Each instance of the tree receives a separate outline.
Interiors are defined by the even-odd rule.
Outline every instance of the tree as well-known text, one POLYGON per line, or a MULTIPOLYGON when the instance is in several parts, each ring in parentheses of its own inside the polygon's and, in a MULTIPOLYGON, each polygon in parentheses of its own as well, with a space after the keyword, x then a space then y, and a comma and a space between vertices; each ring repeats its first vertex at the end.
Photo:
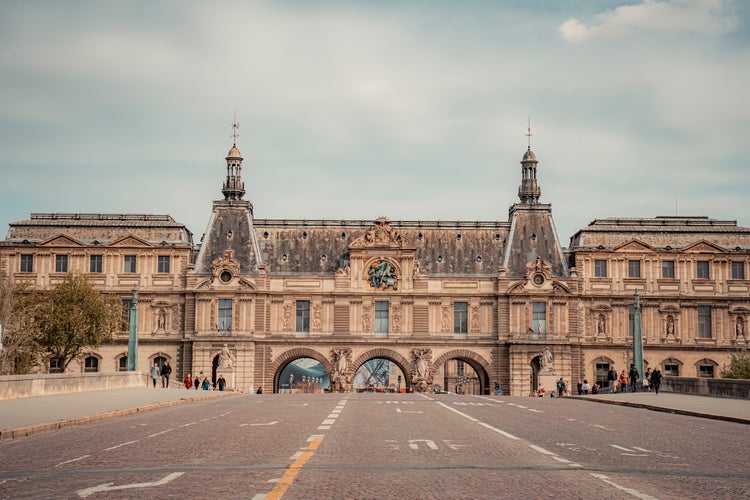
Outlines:
POLYGON ((106 296, 95 290, 86 277, 80 274, 68 273, 62 282, 51 290, 39 293, 39 304, 35 310, 35 321, 39 330, 39 343, 53 359, 58 359, 63 372, 73 359, 79 358, 85 350, 97 347, 110 340, 113 331, 123 330, 122 302, 116 297, 111 295, 106 296))
POLYGON ((750 379, 750 353, 747 349, 742 349, 737 352, 731 354, 730 366, 727 368, 722 370, 721 375, 722 378, 737 379, 750 379))
POLYGON ((0 325, 2 329, 0 356, 0 374, 10 374, 17 375, 32 372, 37 363, 41 349, 37 341, 38 331, 34 322, 34 311, 35 303, 33 295, 26 292, 28 284, 23 282, 19 283, 11 276, 0 272, 0 325))

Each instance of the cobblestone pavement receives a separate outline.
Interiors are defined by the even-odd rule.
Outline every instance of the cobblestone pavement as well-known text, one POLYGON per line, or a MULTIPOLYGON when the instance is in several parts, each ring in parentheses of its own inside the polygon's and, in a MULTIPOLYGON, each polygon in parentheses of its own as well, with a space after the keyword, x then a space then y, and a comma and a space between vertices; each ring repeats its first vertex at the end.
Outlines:
POLYGON ((37 498, 289 498, 588 498, 595 495, 607 498, 746 498, 750 496, 750 433, 746 425, 618 406, 593 404, 570 398, 551 399, 444 395, 300 394, 292 395, 239 396, 202 401, 65 428, 18 439, 0 440, 0 497, 37 498))

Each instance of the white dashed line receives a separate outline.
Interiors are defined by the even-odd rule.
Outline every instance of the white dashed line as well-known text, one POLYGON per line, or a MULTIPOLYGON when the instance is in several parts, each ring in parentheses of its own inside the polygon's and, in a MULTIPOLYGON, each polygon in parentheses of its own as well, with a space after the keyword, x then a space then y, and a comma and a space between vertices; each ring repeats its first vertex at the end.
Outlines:
POLYGON ((189 422, 191 423, 187 423, 179 426, 181 428, 183 428, 189 426, 194 425, 197 423, 195 422, 189 422))
POLYGON ((166 430, 147 436, 150 438, 163 434, 170 432, 174 430, 175 429, 171 428, 166 430))
POLYGON ((102 451, 109 451, 115 449, 132 444, 136 443, 139 441, 137 440, 133 440, 135 441, 131 441, 123 443, 107 448, 106 448, 102 451))
POLYGON ((594 477, 618 489, 643 500, 656 500, 656 498, 646 494, 641 493, 631 488, 628 488, 617 483, 608 478, 608 476, 602 474, 596 473, 591 472, 590 474, 594 477))
POLYGON ((324 421, 323 419, 322 425, 332 425, 335 423, 335 419, 325 419, 324 421))
POLYGON ((627 452, 633 452, 634 450, 623 447, 617 445, 611 444, 610 446, 617 449, 627 452))
POLYGON ((551 456, 556 454, 547 450, 538 446, 531 444, 527 445, 533 449, 543 454, 551 456))
POLYGON ((60 463, 55 466, 56 467, 63 465, 81 460, 82 460, 91 456, 92 455, 85 455, 80 457, 65 461, 60 463))
POLYGON ((331 429, 331 428, 330 424, 329 426, 322 425, 317 427, 319 428, 317 429, 322 430, 327 430, 331 429))

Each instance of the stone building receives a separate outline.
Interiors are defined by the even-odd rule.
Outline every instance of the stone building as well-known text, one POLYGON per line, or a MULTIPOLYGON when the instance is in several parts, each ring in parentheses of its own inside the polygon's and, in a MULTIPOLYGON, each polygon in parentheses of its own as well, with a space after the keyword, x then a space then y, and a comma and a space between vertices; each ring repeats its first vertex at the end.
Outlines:
MULTIPOLYGON (((6 241, 0 242, 0 270, 43 290, 55 284, 69 271, 85 272, 100 290, 117 293, 128 306, 133 285, 139 286, 139 370, 145 371, 155 361, 170 360, 180 379, 187 373, 215 378, 221 372, 231 387, 242 391, 262 387, 265 392, 283 388, 282 370, 302 357, 318 361, 328 375, 330 390, 350 391, 358 368, 372 359, 388 359, 404 377, 399 387, 409 390, 459 389, 485 394, 497 384, 505 393, 524 395, 560 377, 573 384, 579 379, 600 380, 611 366, 620 371, 632 361, 632 295, 637 288, 643 300, 644 361, 669 375, 715 377, 736 347, 747 344, 750 282, 747 278, 750 229, 700 216, 596 220, 573 236, 567 249, 560 247, 549 204, 540 203, 536 157, 529 147, 522 159, 518 198, 505 221, 391 221, 384 216, 372 220, 254 219, 252 204, 245 199, 241 152, 234 145, 227 156, 223 198, 214 202, 206 233, 197 245, 186 227, 165 215, 33 214, 29 220, 11 223, 6 241)), ((74 369, 88 371, 125 369, 128 332, 116 332, 113 343, 88 352, 74 369)), ((55 370, 55 359, 43 369, 55 370)))

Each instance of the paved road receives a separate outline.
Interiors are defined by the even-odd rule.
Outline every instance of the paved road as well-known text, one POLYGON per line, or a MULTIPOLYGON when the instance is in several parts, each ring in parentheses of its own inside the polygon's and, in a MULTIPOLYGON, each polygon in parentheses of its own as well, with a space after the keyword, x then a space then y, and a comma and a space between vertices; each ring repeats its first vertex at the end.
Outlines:
POLYGON ((327 394, 323 395, 240 395, 174 406, 0 442, 0 497, 31 498, 141 498, 149 495, 164 498, 580 498, 596 495, 608 498, 745 498, 750 496, 750 428, 742 424, 566 399, 500 398, 446 395, 327 394))

